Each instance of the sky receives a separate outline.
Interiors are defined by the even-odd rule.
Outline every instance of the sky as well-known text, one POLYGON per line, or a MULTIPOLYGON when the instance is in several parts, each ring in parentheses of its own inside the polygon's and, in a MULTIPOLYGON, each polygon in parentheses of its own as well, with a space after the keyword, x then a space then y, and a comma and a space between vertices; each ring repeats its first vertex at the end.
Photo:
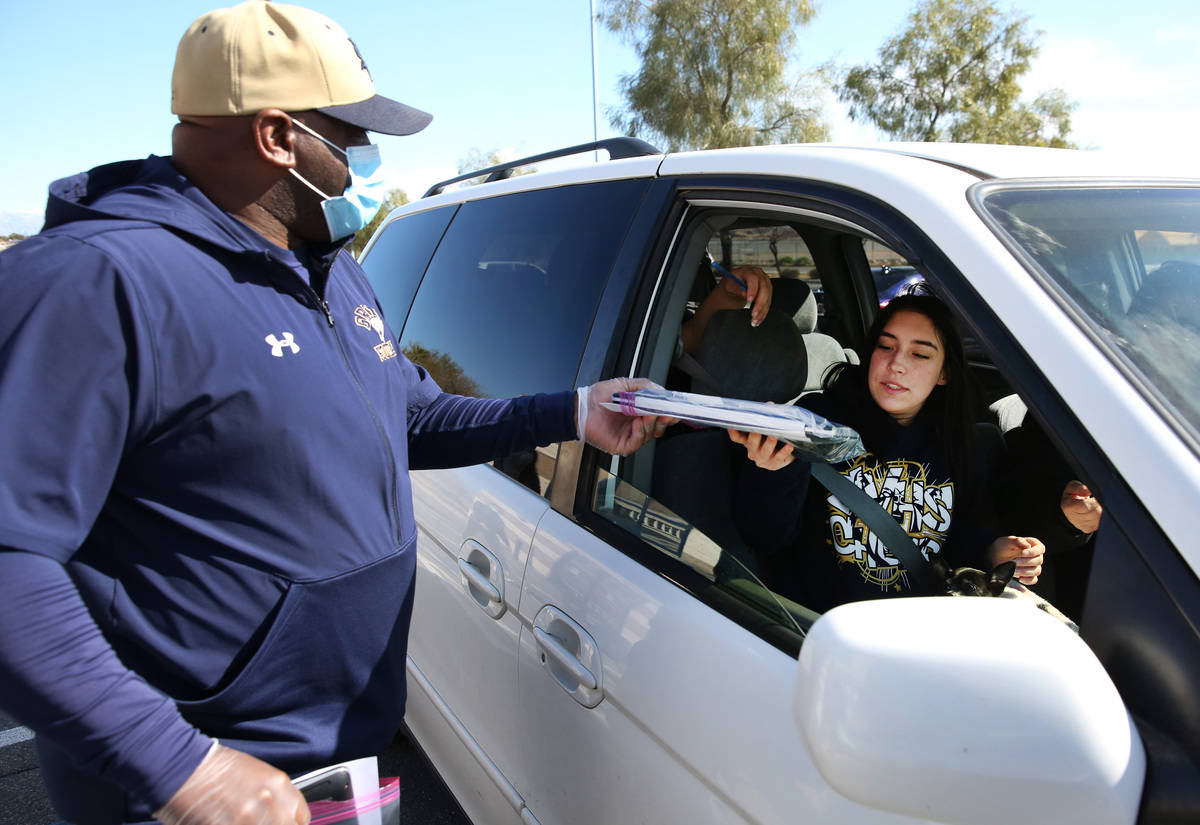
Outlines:
MULTIPOLYGON (((456 175, 458 163, 474 150, 511 159, 618 134, 608 123, 607 110, 621 105, 619 78, 638 68, 634 49, 598 24, 595 29, 595 93, 600 117, 594 123, 592 27, 588 0, 309 0, 307 5, 336 19, 357 43, 380 93, 434 113, 432 125, 414 137, 377 136, 391 184, 415 199, 433 183, 456 175)), ((60 0, 56 2, 0 0, 0 72, 7 100, 0 130, 0 236, 37 231, 50 181, 108 162, 170 152, 170 77, 177 40, 193 19, 219 4, 211 0, 60 0)), ((1193 153, 1200 125, 1200 11, 1193 0, 1145 0, 1141 3, 1101 4, 1091 0, 1043 0, 1009 5, 1000 0, 999 7, 1029 15, 1031 28, 1042 31, 1041 52, 1022 84, 1029 98, 1056 86, 1077 103, 1071 138, 1086 149, 1193 153)), ((799 34, 794 66, 800 70, 833 61, 843 65, 871 62, 886 39, 902 30, 914 3, 901 0, 817 0, 817 16, 799 34)), ((824 109, 835 142, 860 143, 881 138, 871 128, 849 121, 841 104, 828 95, 824 109)), ((591 153, 571 162, 592 162, 591 153)))

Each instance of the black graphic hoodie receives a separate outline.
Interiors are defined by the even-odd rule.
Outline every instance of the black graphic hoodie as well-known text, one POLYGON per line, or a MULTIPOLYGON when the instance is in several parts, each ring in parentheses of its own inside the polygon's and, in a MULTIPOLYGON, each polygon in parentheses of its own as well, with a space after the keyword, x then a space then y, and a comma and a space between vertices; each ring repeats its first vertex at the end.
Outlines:
MULTIPOLYGON (((765 583, 777 592, 820 612, 846 602, 894 596, 928 595, 872 531, 829 491, 811 479, 810 464, 798 460, 777 472, 760 469, 747 459, 740 470, 736 513, 739 529, 759 560, 765 583)), ((906 427, 870 401, 837 391, 807 395, 799 404, 820 415, 858 430, 868 453, 834 467, 897 519, 926 559, 940 553, 951 566, 984 567, 987 546, 1000 534, 992 525, 990 485, 994 451, 986 436, 978 433, 971 454, 970 479, 955 479, 927 407, 906 427)))

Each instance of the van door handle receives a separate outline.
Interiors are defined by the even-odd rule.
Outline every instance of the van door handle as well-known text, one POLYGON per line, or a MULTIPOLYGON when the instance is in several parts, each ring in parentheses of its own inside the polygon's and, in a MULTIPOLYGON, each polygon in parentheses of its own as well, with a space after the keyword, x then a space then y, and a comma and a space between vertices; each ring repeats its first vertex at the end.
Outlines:
POLYGON ((489 602, 500 602, 502 593, 487 579, 486 574, 465 559, 459 558, 458 565, 469 585, 485 594, 489 602))
POLYGON ((533 621, 532 632, 538 657, 542 665, 559 685, 580 704, 589 708, 597 706, 604 697, 602 681, 602 662, 596 642, 582 627, 563 611, 551 605, 545 605, 538 612, 533 621))
POLYGON ((463 544, 457 561, 463 584, 471 598, 491 617, 497 619, 501 617, 506 609, 504 598, 504 580, 503 569, 497 557, 477 542, 468 539, 463 544))
POLYGON ((553 658, 559 666, 567 670, 574 680, 584 687, 594 690, 598 685, 595 675, 589 670, 553 636, 539 628, 533 628, 539 647, 543 653, 553 658))

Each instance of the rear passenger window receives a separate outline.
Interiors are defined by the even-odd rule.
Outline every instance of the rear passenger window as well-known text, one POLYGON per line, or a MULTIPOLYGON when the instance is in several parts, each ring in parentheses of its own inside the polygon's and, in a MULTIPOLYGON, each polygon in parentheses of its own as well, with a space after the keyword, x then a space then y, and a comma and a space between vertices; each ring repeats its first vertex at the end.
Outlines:
MULTIPOLYGON (((648 181, 627 180, 535 191, 466 203, 460 208, 426 271, 401 334, 401 348, 410 359, 424 366, 447 392, 483 397, 504 397, 571 389, 602 290, 648 181)), ((557 447, 496 461, 496 466, 539 493, 546 493, 557 447)))
POLYGON ((911 290, 918 284, 924 282, 924 276, 908 263, 902 255, 873 240, 863 239, 863 246, 870 268, 879 306, 884 307, 894 298, 911 290))
POLYGON ((385 317, 393 329, 400 329, 407 315, 420 280, 455 210, 452 205, 408 215, 386 225, 382 233, 366 253, 362 264, 373 286, 385 317))

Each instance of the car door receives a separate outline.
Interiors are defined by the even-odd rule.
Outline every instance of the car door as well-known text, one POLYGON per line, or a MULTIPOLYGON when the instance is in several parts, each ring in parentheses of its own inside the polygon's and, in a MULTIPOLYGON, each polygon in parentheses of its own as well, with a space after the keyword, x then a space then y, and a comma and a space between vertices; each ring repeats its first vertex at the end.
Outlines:
MULTIPOLYGON (((539 526, 522 594, 524 624, 519 663, 523 787, 527 805, 541 823, 682 822, 733 823, 795 821, 784 812, 805 812, 810 821, 896 821, 849 804, 820 789, 819 776, 798 736, 791 735, 791 690, 796 660, 729 619, 657 573, 561 515, 550 512, 539 526)), ((614 499, 632 492, 610 477, 614 499)), ((799 633, 780 612, 778 632, 799 633)), ((597 495, 608 496, 609 486, 600 487, 597 495)))
MULTIPOLYGON (((821 778, 792 721, 796 650, 816 614, 771 594, 753 573, 753 563, 729 535, 694 512, 679 514, 652 496, 659 444, 624 460, 595 455, 582 463, 572 519, 557 511, 546 512, 534 538, 520 603, 522 626, 519 661, 522 793, 532 814, 542 823, 608 823, 620 821, 790 822, 801 812, 811 822, 897 822, 910 820, 859 805, 833 792, 821 778)), ((632 352, 633 363, 615 368, 667 382, 676 334, 702 251, 719 248, 719 231, 697 230, 683 203, 661 231, 676 240, 670 254, 649 261, 655 304, 640 303, 641 313, 609 330, 611 336, 630 329, 639 342, 601 348, 632 352)), ((711 443, 683 448, 688 455, 712 448, 711 443)))
MULTIPOLYGON (((642 179, 477 199, 457 207, 415 211, 388 222, 363 259, 387 315, 404 318, 400 344, 406 356, 429 371, 445 392, 497 398, 571 389, 595 309, 628 224, 648 184, 642 179)), ((488 465, 412 472, 417 537, 418 571, 409 648, 410 706, 405 720, 446 775, 470 776, 474 790, 459 801, 477 822, 520 821, 521 805, 507 776, 515 769, 517 688, 515 662, 520 626, 517 608, 533 530, 549 506, 547 498, 555 473, 558 444, 502 457, 488 465)))
MULTIPOLYGON (((544 825, 622 822, 927 822, 917 809, 871 802, 872 794, 836 789, 796 727, 795 716, 818 699, 796 692, 796 655, 818 615, 773 594, 755 574, 753 557, 704 512, 722 506, 721 457, 699 470, 711 483, 711 497, 664 505, 663 473, 668 450, 665 440, 620 460, 584 451, 572 497, 559 498, 537 527, 522 588, 519 664, 520 789, 531 814, 544 825)), ((788 225, 810 241, 808 246, 822 290, 828 330, 850 340, 861 334, 877 301, 862 243, 867 238, 913 255, 908 240, 925 245, 924 258, 936 273, 955 278, 954 267, 920 236, 864 218, 871 210, 827 188, 810 198, 804 187, 789 183, 790 197, 763 198, 761 179, 741 193, 731 176, 715 182, 692 178, 661 232, 673 242, 646 254, 646 284, 627 290, 633 317, 608 329, 609 342, 597 328, 590 346, 611 354, 602 374, 641 374, 670 385, 675 339, 702 255, 728 226, 763 227, 761 246, 769 248, 768 227, 788 225)), ((913 711, 892 701, 885 683, 840 698, 858 718, 878 718, 884 731, 890 719, 913 711)), ((1137 758, 1129 755, 1130 766, 1107 815, 1112 822, 1132 822, 1142 782, 1137 758)), ((686 433, 688 458, 715 447, 686 433)), ((1117 720, 1123 734, 1128 718, 1118 702, 1117 720)), ((994 821, 961 815, 948 821, 994 821)))

